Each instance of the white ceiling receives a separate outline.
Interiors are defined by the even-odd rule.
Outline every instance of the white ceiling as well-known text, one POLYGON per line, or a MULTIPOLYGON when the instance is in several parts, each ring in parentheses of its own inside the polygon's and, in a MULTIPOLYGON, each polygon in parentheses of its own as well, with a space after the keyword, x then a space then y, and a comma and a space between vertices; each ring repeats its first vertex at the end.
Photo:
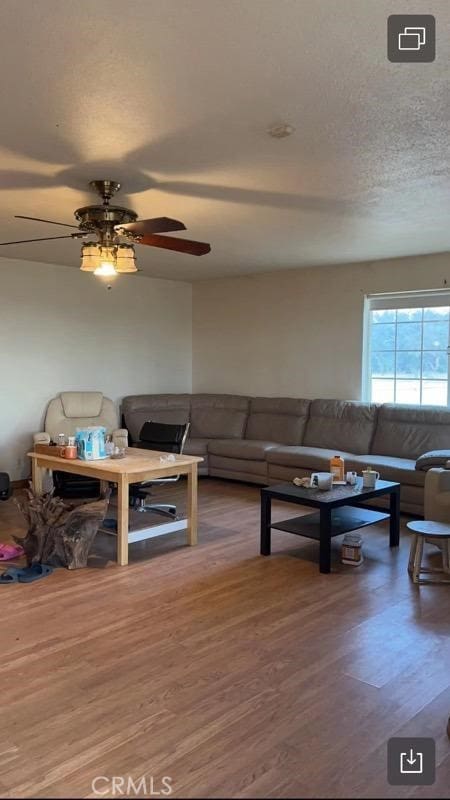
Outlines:
MULTIPOLYGON (((141 217, 168 215, 185 221, 187 237, 212 242, 212 253, 201 258, 139 246, 139 266, 149 275, 190 279, 450 250, 450 163, 449 140, 450 104, 450 3, 446 0, 395 0, 126 0, 2 0, 0 33, 2 116, 0 131, 0 240, 63 234, 63 228, 12 219, 15 213, 71 222, 74 208, 96 200, 85 190, 89 179, 110 178, 122 181, 125 190, 116 200, 135 209, 141 217), (438 58, 433 64, 391 64, 386 57, 386 22, 388 14, 403 12, 436 15, 438 58), (297 128, 290 138, 275 141, 265 133, 268 126, 283 120, 297 128)), ((79 266, 80 242, 66 241, 2 247, 0 256, 79 266)))

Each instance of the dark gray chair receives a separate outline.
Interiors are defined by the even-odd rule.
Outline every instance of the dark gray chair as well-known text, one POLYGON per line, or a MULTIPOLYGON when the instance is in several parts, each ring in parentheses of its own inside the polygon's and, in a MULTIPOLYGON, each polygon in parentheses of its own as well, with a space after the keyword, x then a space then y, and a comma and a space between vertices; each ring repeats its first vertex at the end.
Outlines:
MULTIPOLYGON (((139 441, 132 446, 168 453, 181 454, 183 450, 188 433, 190 423, 182 424, 169 424, 146 421, 139 434, 139 441)), ((177 510, 175 504, 147 503, 152 487, 178 482, 180 475, 172 477, 157 479, 143 483, 129 485, 130 506, 135 510, 143 513, 152 512, 162 514, 171 518, 176 517, 177 510)))
POLYGON ((4 472, 0 472, 0 500, 7 500, 11 496, 12 492, 12 488, 10 482, 9 475, 4 472))

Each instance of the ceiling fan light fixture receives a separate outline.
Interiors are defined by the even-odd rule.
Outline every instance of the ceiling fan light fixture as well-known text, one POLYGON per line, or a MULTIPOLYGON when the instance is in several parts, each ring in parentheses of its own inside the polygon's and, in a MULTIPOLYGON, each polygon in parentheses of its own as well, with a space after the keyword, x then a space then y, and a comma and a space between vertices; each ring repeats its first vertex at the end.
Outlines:
POLYGON ((120 274, 129 273, 134 273, 138 271, 136 264, 135 251, 133 245, 125 244, 120 244, 117 246, 116 259, 116 272, 120 274))
POLYGON ((98 248, 99 248, 98 244, 94 242, 88 242, 82 246, 81 251, 81 265, 80 267, 81 271, 94 272, 99 265, 100 264, 98 248))
POLYGON ((116 267, 116 260, 117 248, 116 246, 102 245, 97 245, 98 251, 98 264, 94 271, 94 275, 102 277, 110 277, 117 274, 116 267))

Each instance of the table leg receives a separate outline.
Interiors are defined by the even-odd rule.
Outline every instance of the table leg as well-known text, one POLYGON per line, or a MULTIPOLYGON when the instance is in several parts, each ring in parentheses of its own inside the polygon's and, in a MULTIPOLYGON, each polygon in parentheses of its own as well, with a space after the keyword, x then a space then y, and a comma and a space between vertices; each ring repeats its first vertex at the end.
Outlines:
POLYGON ((400 536, 400 487, 397 487, 390 495, 390 547, 395 547, 399 546, 400 536))
POLYGON ((45 470, 38 465, 36 459, 32 457, 32 484, 33 490, 36 495, 42 495, 43 491, 43 478, 45 470))
POLYGON ((271 497, 262 492, 261 493, 261 522, 260 545, 260 551, 261 555, 269 556, 271 552, 271 497))
POLYGON ((198 520, 198 479, 197 464, 193 463, 187 475, 188 480, 187 491, 187 516, 188 520, 187 537, 187 541, 190 546, 195 546, 198 540, 197 536, 198 520))
POLYGON ((331 509, 326 507, 320 508, 320 541, 319 564, 320 573, 330 573, 331 565, 331 509))
POLYGON ((417 541, 418 537, 416 533, 411 533, 411 542, 409 559, 408 564, 408 573, 412 576, 414 565, 414 561, 417 545, 417 541))
POLYGON ((422 561, 424 545, 424 537, 420 535, 417 538, 417 542, 412 575, 413 575, 413 583, 420 583, 420 572, 422 561))
POLYGON ((123 566, 128 564, 128 540, 129 518, 129 487, 127 475, 121 475, 118 482, 117 517, 117 561, 119 565, 123 566))

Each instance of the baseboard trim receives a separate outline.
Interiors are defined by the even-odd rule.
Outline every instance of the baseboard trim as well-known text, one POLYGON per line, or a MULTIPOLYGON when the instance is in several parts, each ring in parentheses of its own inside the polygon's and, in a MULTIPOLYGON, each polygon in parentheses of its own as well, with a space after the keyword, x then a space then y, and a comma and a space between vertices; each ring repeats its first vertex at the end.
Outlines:
POLYGON ((19 480, 11 481, 11 487, 14 489, 19 489, 28 487, 29 482, 30 478, 26 479, 23 479, 19 480))

